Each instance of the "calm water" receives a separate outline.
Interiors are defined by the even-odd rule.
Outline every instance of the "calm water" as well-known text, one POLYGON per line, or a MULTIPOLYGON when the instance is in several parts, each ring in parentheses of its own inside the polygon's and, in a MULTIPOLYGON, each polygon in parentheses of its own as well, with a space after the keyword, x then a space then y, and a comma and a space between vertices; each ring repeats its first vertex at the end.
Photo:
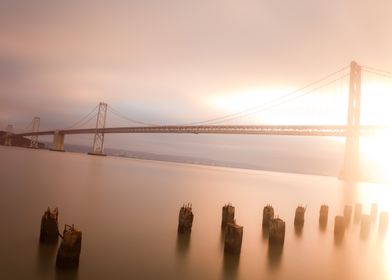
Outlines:
POLYGON ((370 203, 379 203, 379 210, 392 212, 390 201, 392 186, 369 184, 347 185, 332 177, 327 177, 187 165, 107 157, 103 158, 78 154, 62 153, 5 147, 0 147, 0 205, 2 225, 0 244, 0 279, 392 279, 392 229, 383 235, 378 232, 377 223, 374 223, 369 237, 365 239, 359 237, 359 224, 351 223, 342 242, 335 242, 333 231, 333 216, 343 213, 344 204, 363 203, 364 212, 370 212, 370 203), (73 224, 83 232, 82 250, 79 270, 68 273, 60 273, 55 270, 56 247, 39 246, 38 241, 41 215, 47 206, 59 207, 59 221, 61 229, 65 223, 73 224), (230 201, 236 208, 236 222, 245 227, 241 254, 238 259, 223 254, 223 241, 220 228, 222 205, 230 201), (263 235, 261 225, 261 213, 263 206, 270 202, 280 217, 286 221, 286 236, 284 248, 281 254, 269 251, 268 241, 263 235), (195 217, 190 240, 177 239, 178 208, 185 202, 192 202, 195 217), (308 205, 302 233, 296 233, 293 224, 295 208, 300 204, 308 205), (324 231, 318 227, 318 210, 322 202, 331 206, 328 227, 324 231))

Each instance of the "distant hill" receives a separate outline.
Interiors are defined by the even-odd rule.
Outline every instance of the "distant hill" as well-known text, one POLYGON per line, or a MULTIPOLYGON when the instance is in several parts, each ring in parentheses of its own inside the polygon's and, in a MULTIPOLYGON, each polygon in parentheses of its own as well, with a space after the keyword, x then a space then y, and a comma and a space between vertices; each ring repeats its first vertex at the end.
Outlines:
MULTIPOLYGON (((29 147, 31 142, 29 138, 18 136, 14 136, 12 139, 12 146, 25 147, 29 147)), ((5 145, 6 132, 4 131, 0 131, 0 145, 5 145)), ((45 149, 45 144, 40 142, 38 144, 38 148, 43 149, 45 149)))

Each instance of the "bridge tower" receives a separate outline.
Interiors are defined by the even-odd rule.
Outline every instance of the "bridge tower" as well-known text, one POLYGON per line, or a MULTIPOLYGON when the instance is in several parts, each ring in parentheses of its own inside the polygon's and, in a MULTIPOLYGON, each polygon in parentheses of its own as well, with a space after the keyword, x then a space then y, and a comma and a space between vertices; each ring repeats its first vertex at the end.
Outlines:
POLYGON ((98 107, 98 111, 96 123, 96 131, 94 137, 93 148, 93 152, 89 153, 91 155, 97 155, 106 156, 103 152, 104 138, 104 130, 106 122, 107 108, 107 103, 100 102, 98 107))
POLYGON ((7 125, 5 138, 5 142, 4 144, 8 146, 11 146, 12 145, 12 141, 13 127, 12 125, 7 125))
POLYGON ((349 98, 348 110, 347 129, 344 163, 343 170, 340 176, 341 179, 346 180, 357 180, 359 176, 359 151, 360 129, 360 109, 361 101, 360 103, 361 93, 361 67, 354 60, 350 66, 351 70, 350 71, 349 98))
MULTIPOLYGON (((38 117, 34 117, 33 119, 32 132, 35 133, 35 132, 39 132, 40 120, 40 118, 38 117)), ((38 135, 32 135, 31 138, 30 144, 30 148, 38 148, 38 135)))

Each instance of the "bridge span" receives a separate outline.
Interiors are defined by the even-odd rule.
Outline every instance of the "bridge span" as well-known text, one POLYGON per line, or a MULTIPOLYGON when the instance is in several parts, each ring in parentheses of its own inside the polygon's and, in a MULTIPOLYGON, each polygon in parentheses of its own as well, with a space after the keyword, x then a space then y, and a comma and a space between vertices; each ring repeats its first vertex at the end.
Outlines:
MULTIPOLYGON (((243 134, 266 135, 308 136, 319 136, 346 137, 351 131, 344 125, 335 125, 313 126, 308 125, 304 126, 298 125, 216 125, 205 125, 197 126, 191 125, 187 126, 168 125, 164 126, 151 126, 129 127, 94 128, 83 129, 53 130, 16 134, 13 136, 41 136, 46 135, 91 134, 101 133, 106 134, 120 134, 143 133, 156 133, 203 134, 243 134)), ((360 131, 361 135, 369 135, 386 128, 382 126, 361 126, 360 131)))
MULTIPOLYGON (((99 155, 104 155, 104 134, 159 133, 164 134, 168 133, 189 134, 232 134, 257 135, 316 136, 344 137, 346 142, 343 171, 341 177, 349 180, 358 178, 359 170, 359 142, 361 136, 375 134, 381 131, 391 131, 392 127, 380 126, 361 125, 360 119, 361 105, 361 95, 362 67, 353 61, 350 65, 300 89, 256 107, 243 111, 189 125, 156 125, 125 118, 139 126, 121 127, 106 127, 107 110, 123 118, 125 117, 109 108, 107 104, 102 102, 91 112, 67 129, 39 131, 40 117, 34 117, 32 124, 32 131, 26 133, 12 134, 12 126, 8 126, 5 138, 6 145, 11 145, 13 136, 31 136, 31 148, 37 148, 38 136, 53 135, 53 141, 52 150, 59 151, 64 151, 64 143, 65 135, 80 134, 94 134, 93 152, 90 154, 99 155), (246 116, 262 110, 267 110, 302 97, 325 87, 342 79, 349 75, 349 83, 348 87, 349 95, 346 125, 216 125, 219 123, 246 116), (94 128, 83 128, 75 129, 76 126, 91 120, 96 116, 96 124, 94 128), (350 67, 350 72, 335 79, 331 78, 344 71, 350 67), (90 115, 98 109, 96 115, 90 115), (303 89, 307 90, 298 94, 303 89)), ((385 75, 385 71, 364 67, 366 71, 371 73, 375 71, 378 76, 385 75)), ((304 110, 312 109, 308 106, 304 106, 304 110)), ((314 113, 318 115, 319 111, 314 113)))

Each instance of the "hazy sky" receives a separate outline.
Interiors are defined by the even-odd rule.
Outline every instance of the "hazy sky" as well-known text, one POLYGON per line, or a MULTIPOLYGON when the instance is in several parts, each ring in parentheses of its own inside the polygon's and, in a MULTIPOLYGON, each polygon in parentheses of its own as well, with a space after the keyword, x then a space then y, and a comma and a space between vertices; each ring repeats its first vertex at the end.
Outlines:
POLYGON ((8 123, 12 123, 18 128, 29 122, 34 115, 40 116, 43 128, 64 127, 75 121, 102 100, 130 117, 157 123, 177 123, 202 120, 243 109, 275 94, 295 89, 349 64, 354 59, 362 64, 392 71, 392 0, 224 0, 172 1, 166 0, 148 1, 106 1, 0 0, 0 130, 8 123))

